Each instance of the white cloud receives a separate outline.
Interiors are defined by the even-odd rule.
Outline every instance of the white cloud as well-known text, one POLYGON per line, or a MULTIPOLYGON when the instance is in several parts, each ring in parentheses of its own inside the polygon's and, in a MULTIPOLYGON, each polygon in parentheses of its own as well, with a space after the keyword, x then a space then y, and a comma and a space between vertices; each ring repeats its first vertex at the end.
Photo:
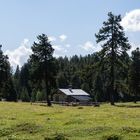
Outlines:
POLYGON ((72 46, 69 44, 64 45, 67 47, 65 48, 70 48, 72 46))
POLYGON ((60 35, 59 38, 61 42, 65 41, 67 38, 67 36, 63 34, 64 35, 60 35))
POLYGON ((84 53, 86 52, 89 53, 99 52, 102 48, 101 45, 97 44, 98 45, 94 45, 91 41, 88 41, 86 42, 82 45, 78 45, 81 49, 85 51, 85 52, 82 52, 84 53))
POLYGON ((56 41, 56 37, 52 36, 50 36, 48 37, 49 41, 54 42, 52 41, 56 41))
MULTIPOLYGON (((20 46, 14 50, 7 50, 6 49, 5 54, 8 55, 11 66, 15 69, 18 64, 20 68, 26 61, 27 63, 27 59, 28 59, 30 54, 32 54, 32 51, 30 47, 29 48, 30 44, 28 39, 24 39, 20 46)), ((58 44, 52 46, 55 50, 54 55, 55 57, 64 56, 65 56, 68 51, 67 48, 71 47, 70 46, 70 44, 56 45, 58 44)), ((60 36, 59 37, 59 38, 61 42, 65 40, 67 37, 66 35, 62 35, 60 36)), ((56 37, 52 36, 50 36, 49 39, 49 41, 56 41, 57 39, 56 37)), ((37 43, 38 43, 38 40, 34 41, 37 43)))
POLYGON ((5 54, 8 55, 11 66, 12 66, 15 68, 18 64, 20 68, 23 64, 24 63, 26 62, 29 57, 29 56, 32 52, 30 47, 29 49, 29 40, 28 39, 24 39, 24 40, 18 48, 12 51, 11 50, 7 50, 6 49, 5 54))
POLYGON ((56 50, 55 51, 63 53, 68 51, 62 46, 60 45, 53 45, 52 47, 56 50))
POLYGON ((126 14, 123 19, 122 18, 121 24, 124 28, 126 31, 140 31, 140 9, 136 9, 134 10, 133 10, 127 13, 126 14))
POLYGON ((86 51, 89 51, 94 49, 94 46, 92 42, 91 41, 87 41, 84 45, 80 45, 80 47, 86 51))
POLYGON ((57 51, 62 51, 63 49, 61 45, 53 45, 52 47, 57 51))
MULTIPOLYGON (((83 44, 85 45, 80 45, 78 46, 89 53, 91 52, 92 53, 94 52, 98 52, 102 49, 101 45, 94 46, 94 44, 90 41, 88 41, 83 44)), ((127 51, 130 56, 131 54, 131 52, 135 50, 137 49, 135 48, 140 48, 140 44, 135 44, 137 43, 130 42, 131 48, 131 49, 127 51)))
POLYGON ((86 42, 82 45, 78 45, 81 46, 79 47, 88 52, 93 51, 91 52, 96 52, 101 50, 101 47, 99 45, 95 46, 91 41, 88 41, 86 42))

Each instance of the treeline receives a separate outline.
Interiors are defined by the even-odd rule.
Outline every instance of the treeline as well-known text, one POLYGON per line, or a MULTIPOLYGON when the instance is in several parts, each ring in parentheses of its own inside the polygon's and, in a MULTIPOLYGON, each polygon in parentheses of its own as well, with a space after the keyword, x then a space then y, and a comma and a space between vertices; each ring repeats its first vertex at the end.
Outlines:
POLYGON ((86 56, 74 56, 69 58, 65 57, 54 58, 53 55, 54 50, 52 47, 51 42, 49 42, 47 35, 44 34, 37 36, 38 42, 34 42, 31 48, 33 53, 29 58, 27 63, 24 64, 20 70, 18 65, 14 74, 11 70, 10 64, 8 60, 8 57, 3 54, 1 47, 0 48, 0 99, 4 98, 9 101, 15 101, 19 100, 26 101, 42 101, 46 100, 49 106, 51 106, 51 102, 54 93, 56 93, 58 88, 68 88, 69 84, 74 88, 80 88, 86 91, 90 94, 94 101, 110 101, 111 105, 118 101, 135 101, 140 100, 140 52, 139 48, 138 48, 132 52, 131 56, 128 55, 127 52, 131 47, 120 23, 121 19, 121 16, 115 16, 111 13, 108 13, 108 20, 103 23, 103 27, 99 30, 98 34, 95 35, 98 43, 102 46, 102 50, 86 56))

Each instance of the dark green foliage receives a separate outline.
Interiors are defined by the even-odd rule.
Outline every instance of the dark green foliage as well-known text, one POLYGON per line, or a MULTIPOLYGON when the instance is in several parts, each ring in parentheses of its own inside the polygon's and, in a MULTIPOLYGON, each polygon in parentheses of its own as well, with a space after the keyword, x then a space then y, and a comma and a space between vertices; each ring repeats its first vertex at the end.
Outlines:
POLYGON ((15 73, 13 77, 14 87, 15 85, 15 90, 17 95, 17 99, 20 99, 20 91, 21 87, 20 82, 20 73, 19 66, 17 66, 15 73))
POLYGON ((30 58, 29 62, 30 60, 32 75, 32 79, 34 79, 40 82, 40 84, 43 80, 45 84, 46 99, 49 107, 50 106, 51 106, 50 96, 53 80, 54 73, 53 73, 55 69, 54 68, 54 62, 53 55, 54 49, 53 49, 51 44, 48 39, 47 35, 43 34, 37 37, 38 41, 38 43, 34 42, 31 48, 32 48, 33 53, 30 57, 30 58))
POLYGON ((89 92, 87 91, 91 91, 90 90, 89 84, 85 82, 85 84, 84 82, 81 86, 81 90, 82 88, 83 90, 89 92))
POLYGON ((30 100, 30 98, 27 90, 24 86, 24 89, 23 87, 21 93, 20 98, 22 101, 29 102, 30 100))
POLYGON ((41 101, 45 100, 44 93, 40 91, 37 91, 36 96, 36 101, 41 101))
MULTIPOLYGON (((101 57, 100 53, 96 53, 82 57, 72 57, 68 60, 67 57, 63 58, 61 57, 57 59, 57 61, 59 65, 59 71, 56 78, 57 86, 59 88, 68 88, 68 86, 72 84, 73 89, 74 88, 80 88, 84 90, 89 93, 94 100, 95 101, 110 101, 109 90, 110 80, 110 76, 109 72, 110 68, 109 68, 107 63, 105 59, 103 65, 101 65, 101 57), (77 58, 76 59, 76 60, 73 59, 77 58)), ((118 60, 123 63, 119 63, 118 67, 115 68, 115 78, 114 101, 132 101, 132 97, 128 93, 128 73, 129 65, 131 61, 129 56, 125 53, 126 54, 121 55, 118 60)))
POLYGON ((138 47, 137 49, 132 52, 132 56, 131 57, 132 61, 130 66, 129 77, 129 86, 131 94, 135 96, 135 102, 137 101, 137 97, 140 96, 140 51, 138 47))
POLYGON ((1 49, 2 46, 0 46, 0 94, 1 92, 0 96, 1 96, 0 98, 4 98, 9 101, 15 101, 17 100, 17 96, 13 82, 11 71, 10 64, 8 60, 8 56, 4 55, 1 49))
POLYGON ((33 89, 31 95, 31 102, 35 102, 36 100, 36 89, 33 89))
POLYGON ((11 78, 6 82, 5 83, 3 91, 4 93, 3 97, 6 98, 7 101, 17 101, 17 96, 16 91, 14 87, 13 80, 11 78))
MULTIPOLYGON (((110 82, 109 83, 109 87, 110 99, 111 105, 114 105, 114 99, 116 87, 116 71, 120 66, 122 67, 123 60, 122 62, 121 58, 125 55, 127 50, 130 49, 130 45, 128 42, 128 38, 126 37, 122 27, 120 24, 121 20, 121 16, 120 15, 116 16, 114 15, 110 12, 109 14, 108 12, 108 19, 107 21, 103 23, 103 27, 99 30, 99 33, 95 35, 97 39, 97 43, 103 42, 102 47, 102 49, 100 53, 101 57, 101 65, 105 65, 107 68, 108 73, 109 73, 108 77, 110 82)), ((104 71, 105 71, 105 68, 101 70, 104 71)))
POLYGON ((4 83, 8 80, 10 73, 10 65, 8 61, 8 56, 4 55, 2 49, 1 51, 2 45, 0 45, 0 90, 1 92, 3 85, 4 87, 4 83))
POLYGON ((21 85, 18 85, 22 88, 20 89, 24 88, 22 87, 26 88, 29 96, 31 99, 31 95, 32 89, 31 91, 30 77, 30 71, 29 71, 31 66, 30 65, 29 63, 25 63, 22 67, 20 71, 20 80, 19 78, 20 82, 19 84, 21 85))
POLYGON ((99 31, 99 33, 95 35, 98 43, 102 46, 102 50, 98 52, 84 56, 79 56, 75 55, 68 58, 67 56, 63 57, 55 58, 53 56, 54 49, 52 47, 51 43, 48 39, 47 35, 44 34, 37 36, 38 42, 34 42, 31 48, 33 53, 28 60, 28 62, 23 65, 20 70, 18 65, 15 72, 12 76, 11 68, 7 56, 3 54, 0 45, 0 99, 4 98, 9 101, 14 101, 18 100, 35 102, 36 101, 42 101, 47 100, 48 106, 51 106, 51 100, 53 100, 53 94, 56 93, 58 88, 69 88, 69 85, 72 85, 72 88, 80 88, 84 90, 89 93, 94 101, 104 102, 109 101, 113 105, 115 101, 135 101, 140 100, 140 93, 139 95, 140 87, 140 53, 139 49, 133 50, 131 58, 126 51, 130 49, 130 45, 121 25, 120 26, 121 17, 120 15, 116 16, 110 12, 108 15, 108 20, 103 23, 103 27, 99 31))
POLYGON ((94 81, 94 89, 93 89, 95 101, 97 102, 98 100, 102 100, 103 91, 102 88, 103 85, 100 75, 97 74, 94 81))

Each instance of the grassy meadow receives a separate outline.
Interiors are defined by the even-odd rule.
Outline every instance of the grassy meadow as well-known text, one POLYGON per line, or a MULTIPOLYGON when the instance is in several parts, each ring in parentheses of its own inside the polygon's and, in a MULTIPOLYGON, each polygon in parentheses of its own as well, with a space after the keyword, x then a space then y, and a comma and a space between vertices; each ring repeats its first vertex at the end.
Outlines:
POLYGON ((86 106, 80 107, 78 106, 76 107, 53 105, 53 107, 49 107, 42 105, 38 104, 22 103, 18 103, 0 102, 0 140, 66 140, 64 139, 73 140, 140 140, 140 103, 135 104, 131 103, 121 103, 116 106, 111 106, 108 104, 104 104, 99 107, 91 107, 93 106, 85 107, 86 106))

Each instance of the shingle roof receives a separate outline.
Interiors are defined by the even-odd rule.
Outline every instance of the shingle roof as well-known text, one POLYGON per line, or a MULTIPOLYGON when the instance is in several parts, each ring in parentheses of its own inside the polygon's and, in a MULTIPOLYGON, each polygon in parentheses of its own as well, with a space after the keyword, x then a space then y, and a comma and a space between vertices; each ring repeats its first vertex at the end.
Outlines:
POLYGON ((80 89, 59 89, 60 91, 67 95, 79 95, 83 96, 84 95, 89 96, 89 94, 84 91, 80 89))

